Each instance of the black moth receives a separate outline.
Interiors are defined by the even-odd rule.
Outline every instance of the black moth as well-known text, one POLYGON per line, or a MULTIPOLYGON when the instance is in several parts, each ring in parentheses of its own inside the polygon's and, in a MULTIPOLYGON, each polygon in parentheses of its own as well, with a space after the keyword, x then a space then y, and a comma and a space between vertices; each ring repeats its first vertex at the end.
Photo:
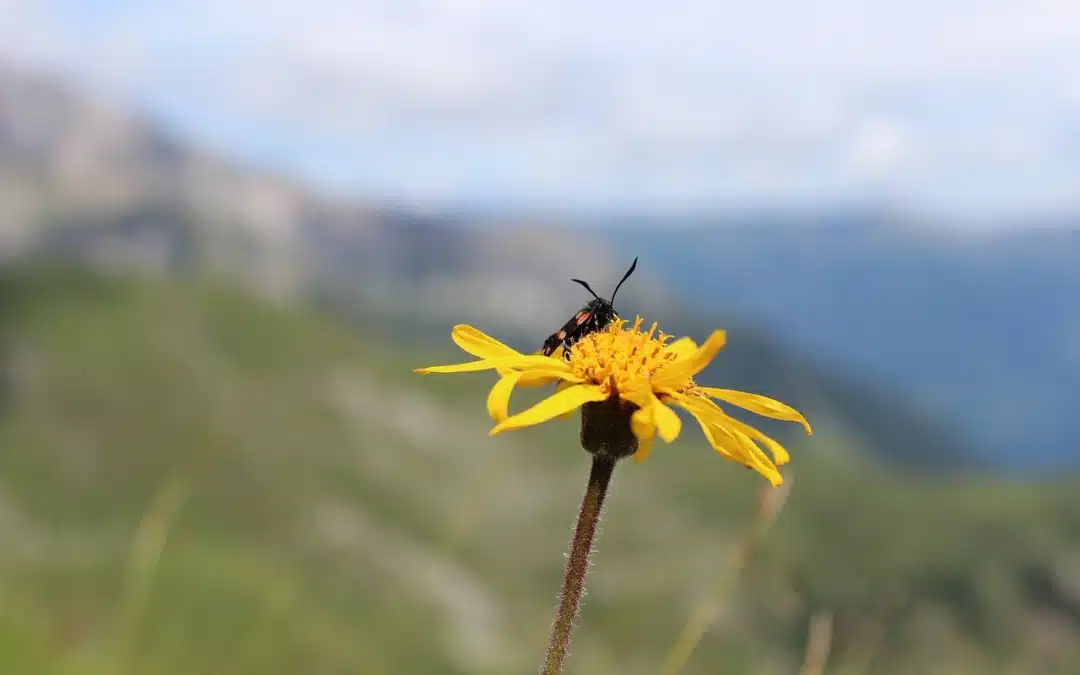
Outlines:
POLYGON ((545 340, 539 353, 545 356, 551 356, 561 345, 566 352, 577 341, 586 335, 604 330, 617 315, 612 303, 620 287, 635 270, 638 261, 637 257, 615 288, 609 301, 598 296, 585 281, 578 279, 571 280, 581 285, 595 298, 568 320, 564 326, 545 340))

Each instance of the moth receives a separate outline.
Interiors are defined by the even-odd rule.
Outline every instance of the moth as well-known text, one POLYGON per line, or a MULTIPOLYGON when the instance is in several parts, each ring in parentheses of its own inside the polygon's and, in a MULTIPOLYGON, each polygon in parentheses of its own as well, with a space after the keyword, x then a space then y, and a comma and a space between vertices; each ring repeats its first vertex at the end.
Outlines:
POLYGON ((604 330, 617 316, 613 303, 618 290, 636 269, 638 260, 636 256, 633 263, 616 286, 609 301, 597 295, 584 280, 572 279, 572 281, 581 285, 595 298, 575 314, 557 331, 548 337, 544 342, 540 352, 543 356, 551 356, 561 346, 565 353, 579 340, 587 335, 604 330))

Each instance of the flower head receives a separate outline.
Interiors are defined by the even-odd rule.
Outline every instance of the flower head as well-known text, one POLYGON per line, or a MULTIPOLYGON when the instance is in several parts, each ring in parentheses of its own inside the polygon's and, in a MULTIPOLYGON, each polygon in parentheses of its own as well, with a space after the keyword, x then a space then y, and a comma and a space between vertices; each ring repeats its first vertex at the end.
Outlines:
POLYGON ((777 467, 789 462, 789 455, 782 445, 755 428, 727 415, 712 399, 726 402, 766 417, 801 423, 810 434, 810 425, 798 411, 768 397, 739 391, 698 386, 692 379, 710 363, 727 341, 725 332, 717 329, 700 347, 687 337, 669 342, 672 337, 658 331, 655 323, 645 332, 640 316, 628 329, 625 321, 615 320, 605 330, 584 336, 562 357, 523 354, 467 325, 455 326, 451 338, 462 349, 480 360, 467 363, 418 369, 419 374, 496 370, 501 376, 488 395, 487 410, 496 423, 490 434, 536 425, 570 413, 580 407, 601 402, 617 403, 631 411, 628 422, 638 445, 633 459, 641 462, 650 452, 656 435, 670 443, 680 434, 682 422, 670 405, 682 407, 697 420, 711 446, 722 455, 759 472, 775 486, 783 482, 777 467), (557 382, 555 393, 531 407, 512 416, 508 411, 510 394, 516 386, 537 386, 557 382))

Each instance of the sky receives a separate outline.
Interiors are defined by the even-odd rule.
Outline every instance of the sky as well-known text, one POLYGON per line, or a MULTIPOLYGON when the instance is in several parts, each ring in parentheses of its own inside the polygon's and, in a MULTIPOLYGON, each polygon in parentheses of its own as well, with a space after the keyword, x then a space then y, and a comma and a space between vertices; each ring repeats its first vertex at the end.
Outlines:
POLYGON ((127 0, 0 0, 0 59, 63 73, 92 91, 149 112, 194 139, 251 161, 283 168, 327 189, 367 198, 516 207, 607 209, 687 209, 877 201, 914 208, 980 216, 1080 209, 1080 3, 1073 0, 845 0, 732 2, 696 0, 680 2, 484 0, 127 0))

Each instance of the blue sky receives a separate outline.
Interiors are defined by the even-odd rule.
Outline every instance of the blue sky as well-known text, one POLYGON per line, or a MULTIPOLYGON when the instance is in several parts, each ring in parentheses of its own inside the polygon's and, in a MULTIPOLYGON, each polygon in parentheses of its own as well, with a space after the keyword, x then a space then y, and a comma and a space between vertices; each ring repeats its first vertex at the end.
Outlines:
POLYGON ((155 2, 0 0, 0 57, 63 72, 105 95, 143 106, 195 138, 248 159, 283 167, 331 189, 365 197, 574 208, 697 208, 878 199, 911 208, 979 215, 1080 209, 1080 3, 1070 0, 999 1, 853 0, 646 3, 606 0, 583 4, 562 0, 383 0, 159 0, 155 2))

